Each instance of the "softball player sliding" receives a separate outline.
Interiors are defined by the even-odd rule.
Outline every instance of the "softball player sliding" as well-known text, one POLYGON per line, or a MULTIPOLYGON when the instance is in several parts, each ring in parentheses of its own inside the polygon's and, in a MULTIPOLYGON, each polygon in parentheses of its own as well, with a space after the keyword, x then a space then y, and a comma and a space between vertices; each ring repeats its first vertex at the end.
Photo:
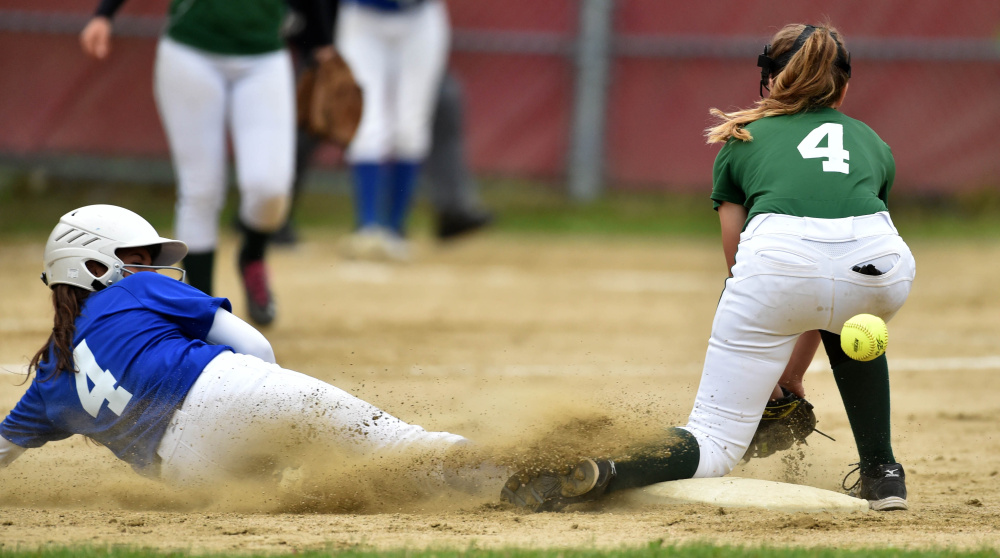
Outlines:
MULTIPOLYGON (((283 0, 172 0, 169 9, 169 20, 156 53, 154 87, 156 100, 171 151, 177 177, 176 233, 192 250, 184 262, 190 284, 211 294, 220 213, 226 198, 227 129, 231 135, 240 198, 239 217, 243 238, 237 261, 246 293, 250 318, 261 326, 271 323, 276 315, 264 260, 269 235, 283 225, 288 209, 294 165, 295 137, 293 70, 280 33, 286 10, 283 0)), ((111 18, 125 0, 102 0, 95 16, 80 35, 85 53, 104 59, 110 51, 111 18)))
POLYGON ((837 111, 849 88, 850 56, 834 28, 793 24, 780 29, 759 59, 763 86, 770 86, 770 94, 753 108, 731 113, 711 110, 721 122, 707 131, 709 143, 725 142, 714 164, 712 197, 720 217, 724 251, 731 270, 715 316, 699 389, 686 427, 670 429, 665 445, 639 449, 626 459, 582 461, 568 475, 514 476, 503 490, 501 497, 522 506, 544 509, 596 498, 605 492, 683 478, 723 476, 731 471, 747 450, 767 403, 801 333, 820 330, 860 453, 860 479, 851 492, 877 510, 907 509, 904 471, 893 455, 890 439, 888 366, 884 355, 867 364, 850 360, 840 348, 839 334, 845 321, 859 313, 874 314, 888 321, 906 301, 915 273, 914 258, 894 227, 886 208, 896 169, 890 149, 868 126, 837 111))
POLYGON ((450 35, 446 6, 442 0, 342 0, 337 25, 336 37, 338 50, 351 67, 364 93, 365 103, 359 128, 346 153, 354 178, 357 230, 343 246, 348 257, 406 260, 409 256, 409 249, 404 239, 406 220, 409 213, 421 163, 429 151, 433 112, 446 64, 450 35))
MULTIPOLYGON (((228 299, 212 297, 164 274, 143 272, 169 268, 187 254, 185 243, 163 238, 139 215, 117 206, 95 205, 74 210, 61 218, 45 246, 43 279, 51 289, 56 318, 50 339, 35 355, 28 368, 36 374, 26 392, 0 426, 0 467, 6 466, 26 450, 79 433, 101 443, 142 474, 180 485, 199 485, 236 476, 269 473, 260 469, 262 463, 273 464, 277 471, 292 465, 301 448, 326 448, 336 457, 418 450, 441 456, 466 439, 446 432, 431 432, 407 423, 331 385, 276 365, 270 344, 255 328, 231 314, 228 299)), ((415 478, 428 478, 427 471, 415 472, 415 478)))

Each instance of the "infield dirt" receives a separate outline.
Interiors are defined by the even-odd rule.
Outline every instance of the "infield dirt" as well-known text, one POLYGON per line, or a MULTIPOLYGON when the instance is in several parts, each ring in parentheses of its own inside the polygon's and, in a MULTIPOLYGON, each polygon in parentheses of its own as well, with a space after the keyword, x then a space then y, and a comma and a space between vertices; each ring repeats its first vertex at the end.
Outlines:
MULTIPOLYGON (((499 503, 493 492, 477 497, 418 497, 396 474, 412 466, 410 461, 328 465, 338 480, 323 487, 330 498, 320 503, 296 501, 251 481, 196 494, 173 491, 138 476, 104 449, 75 437, 28 452, 0 474, 0 550, 55 545, 124 545, 165 549, 289 552, 308 549, 359 547, 613 547, 705 541, 740 545, 950 548, 1000 548, 1000 287, 1000 243, 911 242, 919 270, 909 302, 889 326, 895 450, 907 469, 911 511, 893 513, 787 513, 696 505, 640 507, 616 499, 560 513, 526 514, 499 503)), ((725 275, 721 249, 712 240, 485 236, 444 248, 421 243, 414 264, 390 265, 345 261, 336 256, 336 239, 312 229, 295 249, 272 251, 271 267, 280 316, 267 331, 281 365, 326 380, 412 423, 466 435, 487 447, 526 454, 557 439, 562 449, 604 450, 685 420, 697 386, 712 317, 725 275)), ((0 363, 0 414, 8 412, 25 388, 18 372, 46 339, 52 323, 47 290, 38 280, 42 243, 5 242, 0 255, 0 363)), ((812 436, 808 446, 738 467, 733 475, 799 483, 836 491, 858 455, 828 366, 806 376, 807 397, 816 405, 820 428, 838 441, 812 436)), ((230 297, 239 316, 245 304, 234 271, 232 241, 225 240, 218 263, 219 293, 230 297)))

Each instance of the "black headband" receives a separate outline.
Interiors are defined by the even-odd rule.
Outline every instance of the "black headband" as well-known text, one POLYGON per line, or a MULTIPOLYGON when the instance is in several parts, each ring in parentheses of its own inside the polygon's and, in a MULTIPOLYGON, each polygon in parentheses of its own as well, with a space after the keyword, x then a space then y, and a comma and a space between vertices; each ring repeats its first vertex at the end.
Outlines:
MULTIPOLYGON (((806 25, 804 29, 796 39, 791 48, 775 59, 770 56, 772 52, 772 45, 766 45, 763 53, 758 56, 757 66, 761 68, 760 94, 763 98, 763 90, 768 88, 768 81, 771 76, 780 73, 794 55, 801 49, 805 42, 817 28, 811 25, 806 25)), ((846 73, 849 78, 851 74, 850 53, 846 51, 834 33, 833 37, 837 45, 838 54, 834 64, 846 73)))

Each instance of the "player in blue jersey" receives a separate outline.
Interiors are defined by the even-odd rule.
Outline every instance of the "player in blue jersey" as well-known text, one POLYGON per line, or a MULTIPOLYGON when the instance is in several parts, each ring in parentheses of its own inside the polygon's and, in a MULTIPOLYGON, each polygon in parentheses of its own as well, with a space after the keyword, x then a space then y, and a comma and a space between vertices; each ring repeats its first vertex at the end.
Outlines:
POLYGON ((92 205, 66 213, 52 232, 45 247, 43 280, 51 288, 55 316, 51 337, 29 362, 34 378, 24 395, 0 425, 0 467, 6 466, 26 450, 79 433, 103 445, 139 473, 179 485, 197 485, 221 479, 277 472, 294 465, 304 446, 326 449, 345 458, 382 452, 418 451, 443 456, 466 441, 461 435, 429 431, 403 421, 327 383, 277 365, 270 344, 260 332, 231 313, 230 301, 207 294, 156 270, 184 271, 172 266, 187 254, 184 242, 163 238, 140 215, 113 205, 92 205))

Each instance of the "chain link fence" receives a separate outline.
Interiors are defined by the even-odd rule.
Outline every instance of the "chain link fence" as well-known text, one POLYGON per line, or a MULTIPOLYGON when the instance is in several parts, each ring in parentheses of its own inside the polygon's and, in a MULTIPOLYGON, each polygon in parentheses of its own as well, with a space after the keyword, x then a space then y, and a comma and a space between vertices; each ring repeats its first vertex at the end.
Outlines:
MULTIPOLYGON (((747 107, 758 98, 756 57, 771 34, 787 22, 819 23, 829 19, 842 33, 853 55, 854 75, 844 112, 871 125, 894 149, 898 167, 897 183, 913 191, 940 194, 998 187, 1000 138, 992 131, 1000 115, 1000 4, 994 0, 844 0, 836 3, 793 0, 725 0, 697 3, 656 0, 449 0, 453 37, 450 70, 464 86, 467 148, 473 168, 483 176, 521 177, 566 183, 567 194, 578 200, 591 200, 607 190, 705 191, 717 147, 705 145, 703 131, 710 123, 707 109, 747 107)), ((0 163, 87 178, 171 182, 170 164, 151 92, 152 58, 168 0, 129 1, 116 19, 117 44, 110 61, 90 62, 80 52, 76 37, 96 3, 77 0, 0 0, 0 163)), ((338 168, 341 154, 329 147, 316 160, 320 168, 338 168)))

